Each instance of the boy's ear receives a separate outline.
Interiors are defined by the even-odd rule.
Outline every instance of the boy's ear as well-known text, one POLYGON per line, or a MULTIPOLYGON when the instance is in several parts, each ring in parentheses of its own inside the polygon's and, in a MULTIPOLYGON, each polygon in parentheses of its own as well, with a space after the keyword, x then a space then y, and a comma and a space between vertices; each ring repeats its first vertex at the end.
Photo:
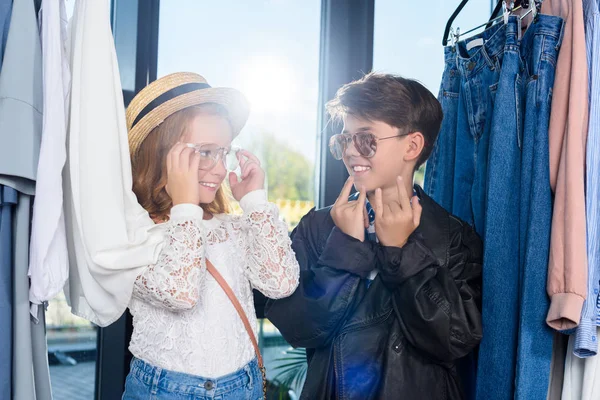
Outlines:
POLYGON ((407 145, 404 160, 408 162, 417 160, 421 154, 425 145, 425 138, 421 132, 410 133, 407 137, 407 145))

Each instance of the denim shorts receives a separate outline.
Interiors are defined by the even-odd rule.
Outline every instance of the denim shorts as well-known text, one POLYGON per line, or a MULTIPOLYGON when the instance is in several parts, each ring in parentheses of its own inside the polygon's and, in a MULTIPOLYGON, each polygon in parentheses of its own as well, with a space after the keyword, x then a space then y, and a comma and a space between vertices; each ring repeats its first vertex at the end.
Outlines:
POLYGON ((263 399, 263 388, 262 375, 255 359, 236 372, 214 379, 205 378, 198 376, 166 370, 152 365, 135 357, 131 363, 131 370, 126 380, 125 389, 122 400, 210 400, 258 400, 263 399))

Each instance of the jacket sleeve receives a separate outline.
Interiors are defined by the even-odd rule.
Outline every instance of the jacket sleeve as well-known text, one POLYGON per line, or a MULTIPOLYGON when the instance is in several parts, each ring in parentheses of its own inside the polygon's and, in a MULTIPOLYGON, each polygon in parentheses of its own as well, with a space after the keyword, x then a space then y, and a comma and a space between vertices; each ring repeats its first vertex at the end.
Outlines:
POLYGON ((328 344, 339 328, 351 306, 354 295, 361 281, 374 268, 376 253, 371 243, 367 241, 362 242, 347 235, 334 226, 324 244, 323 251, 319 253, 318 248, 323 245, 313 233, 319 229, 314 226, 316 214, 314 210, 305 216, 292 234, 292 246, 300 266, 300 279, 298 288, 290 297, 273 301, 269 300, 265 308, 265 316, 278 328, 285 339, 294 347, 317 348, 328 344))
POLYGON ((402 330, 409 343, 430 358, 444 362, 450 362, 465 356, 477 346, 482 337, 482 328, 480 307, 481 297, 482 242, 475 232, 468 226, 456 223, 456 228, 451 230, 450 237, 449 261, 447 266, 440 266, 432 252, 417 235, 413 235, 403 248, 387 247, 380 247, 377 257, 381 277, 385 285, 393 291, 393 304, 402 330))

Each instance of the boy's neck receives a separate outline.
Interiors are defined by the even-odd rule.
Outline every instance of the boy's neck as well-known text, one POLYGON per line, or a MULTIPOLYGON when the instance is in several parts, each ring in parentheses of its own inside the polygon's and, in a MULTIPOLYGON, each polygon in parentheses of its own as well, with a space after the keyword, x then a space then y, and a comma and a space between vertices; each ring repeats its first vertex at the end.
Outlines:
MULTIPOLYGON (((382 188, 382 192, 383 204, 388 204, 393 201, 398 201, 398 189, 396 184, 382 188)), ((405 184, 406 193, 408 194, 409 199, 413 197, 413 175, 403 176, 405 184)), ((372 193, 368 193, 368 200, 372 203, 374 199, 374 192, 370 192, 372 193)))

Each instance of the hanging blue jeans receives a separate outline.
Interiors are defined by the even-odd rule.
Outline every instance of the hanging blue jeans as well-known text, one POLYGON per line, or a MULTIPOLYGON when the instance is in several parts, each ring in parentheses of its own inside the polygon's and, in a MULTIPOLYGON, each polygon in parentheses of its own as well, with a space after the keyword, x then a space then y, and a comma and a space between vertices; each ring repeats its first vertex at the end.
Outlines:
POLYGON ((443 112, 443 118, 441 128, 433 150, 427 162, 424 181, 424 189, 427 194, 448 211, 452 213, 453 195, 453 181, 455 165, 458 106, 461 81, 457 65, 456 47, 444 47, 445 67, 438 96, 443 112))
POLYGON ((545 398, 548 387, 553 341, 553 331, 545 322, 549 306, 549 299, 546 290, 552 214, 552 196, 550 184, 549 165, 548 130, 557 56, 562 41, 563 23, 562 18, 545 15, 540 15, 537 20, 526 32, 521 43, 521 53, 525 66, 522 76, 524 103, 521 108, 524 112, 521 146, 522 157, 521 162, 520 249, 521 271, 519 335, 518 340, 515 398, 523 400, 545 398))
POLYGON ((477 399, 537 399, 546 397, 552 349, 552 333, 545 323, 548 304, 546 285, 552 204, 549 177, 548 132, 551 99, 556 59, 562 36, 562 22, 560 18, 540 15, 520 42, 520 22, 517 17, 511 17, 507 26, 507 40, 494 113, 493 128, 490 136, 488 198, 487 197, 483 286, 483 315, 484 335, 480 348, 479 370, 477 390, 477 399))
POLYGON ((483 335, 479 353, 477 381, 477 398, 481 400, 508 400, 513 398, 516 361, 519 311, 518 300, 520 273, 519 243, 521 154, 520 143, 522 112, 522 81, 520 76, 523 66, 521 61, 519 41, 520 21, 518 17, 510 17, 506 27, 506 36, 502 66, 495 100, 489 146, 486 218, 484 236, 484 253, 482 313, 483 335))
POLYGON ((494 100, 500 73, 505 36, 505 25, 499 24, 466 41, 445 49, 446 64, 439 95, 444 115, 441 130, 435 147, 426 167, 425 190, 431 197, 449 211, 475 227, 478 233, 482 234, 484 227, 484 212, 488 146, 494 100), (484 39, 484 46, 469 48, 469 43, 476 39, 484 39))
MULTIPOLYGON (((427 193, 446 209, 471 224, 475 224, 477 230, 481 233, 484 226, 484 212, 488 143, 494 100, 501 68, 505 37, 505 28, 503 24, 499 24, 465 41, 444 49, 445 55, 445 68, 438 97, 444 113, 441 129, 432 154, 427 163, 424 186, 427 193), (469 48, 469 44, 478 39, 483 39, 483 46, 469 48)), ((475 398, 475 384, 476 366, 475 355, 471 354, 459 362, 459 371, 467 400, 475 398)))

